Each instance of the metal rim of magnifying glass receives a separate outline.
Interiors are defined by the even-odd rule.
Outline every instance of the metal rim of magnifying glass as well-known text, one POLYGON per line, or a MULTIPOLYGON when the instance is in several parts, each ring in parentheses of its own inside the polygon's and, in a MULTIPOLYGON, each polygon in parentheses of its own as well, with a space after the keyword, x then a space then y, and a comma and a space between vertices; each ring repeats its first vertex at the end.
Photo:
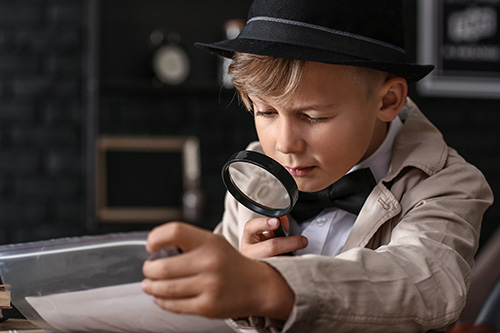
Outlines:
POLYGON ((298 188, 296 182, 287 170, 280 164, 271 158, 263 154, 257 152, 244 150, 233 154, 229 161, 224 166, 222 172, 222 177, 227 190, 243 205, 253 211, 269 217, 277 217, 284 216, 289 213, 295 204, 298 198, 298 188), (272 174, 276 178, 283 184, 290 198, 290 205, 283 209, 269 208, 253 200, 246 195, 242 193, 234 183, 229 173, 229 166, 236 162, 246 162, 258 166, 272 174))

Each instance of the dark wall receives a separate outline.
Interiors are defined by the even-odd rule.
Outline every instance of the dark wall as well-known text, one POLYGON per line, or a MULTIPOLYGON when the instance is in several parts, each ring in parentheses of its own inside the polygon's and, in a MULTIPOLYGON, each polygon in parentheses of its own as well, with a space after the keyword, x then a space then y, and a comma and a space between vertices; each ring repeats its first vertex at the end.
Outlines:
MULTIPOLYGON (((11 243, 65 236, 142 228, 147 226, 103 225, 89 229, 86 223, 86 167, 85 140, 88 127, 85 82, 87 70, 87 0, 0 0, 0 243, 11 243)), ((202 185, 207 200, 206 219, 199 224, 209 229, 220 219, 224 190, 220 177, 220 169, 232 152, 241 149, 255 136, 250 116, 238 106, 231 91, 221 90, 217 82, 217 59, 189 45, 188 50, 198 65, 203 64, 195 76, 196 80, 175 89, 164 87, 152 90, 143 75, 151 69, 147 67, 119 79, 111 73, 119 73, 120 55, 107 53, 103 63, 115 57, 118 68, 107 71, 109 80, 103 84, 99 101, 99 132, 107 134, 196 134, 201 140, 202 185)), ((484 172, 496 193, 500 190, 500 177, 496 171, 500 168, 500 112, 500 99, 430 98, 422 96, 412 86, 410 93, 426 114, 443 132, 448 143, 484 172)), ((220 22, 215 23, 190 16, 180 21, 188 44, 193 40, 217 40, 223 36, 220 22)), ((416 0, 405 0, 406 33, 409 54, 414 58, 416 39, 416 0)), ((212 10, 221 9, 227 17, 242 16, 246 2, 221 1, 217 7, 212 0, 212 10)), ((127 24, 129 30, 104 38, 119 41, 124 50, 123 57, 136 48, 145 46, 129 45, 134 31, 134 24, 127 24)), ((500 221, 500 208, 496 205, 485 215, 483 242, 500 221)), ((162 6, 166 4, 172 8, 181 8, 188 2, 150 1, 162 6)), ((147 31, 151 27, 143 20, 136 31, 147 31)), ((101 28, 117 28, 105 17, 101 28)), ((101 1, 119 8, 120 0, 101 1)), ((116 8, 117 17, 128 14, 116 8)), ((157 11, 154 20, 158 19, 164 11, 157 11)), ((213 16, 205 8, 203 17, 213 16)), ((137 1, 145 7, 148 1, 137 1)))
POLYGON ((82 158, 82 134, 85 126, 81 121, 85 111, 82 95, 82 75, 84 71, 83 62, 85 51, 84 39, 83 0, 40 1, 34 0, 18 1, 1 0, 0 6, 0 243, 6 243, 47 238, 80 232, 84 200, 82 158))
MULTIPOLYGON (((94 200, 93 193, 87 193, 87 133, 89 129, 86 81, 89 68, 89 30, 96 28, 100 31, 97 59, 102 63, 100 74, 102 81, 99 91, 97 134, 122 135, 197 135, 201 141, 202 189, 205 194, 205 218, 197 224, 211 230, 221 217, 224 188, 220 175, 221 167, 234 151, 243 149, 255 136, 250 115, 239 107, 232 90, 221 90, 217 78, 218 58, 193 47, 194 40, 209 41, 223 38, 223 23, 226 19, 246 16, 248 1, 240 1, 237 6, 230 6, 231 1, 221 1, 217 7, 205 1, 176 2, 159 0, 137 1, 98 0, 100 16, 89 21, 91 1, 75 0, 0 0, 0 244, 22 242, 57 237, 152 228, 151 224, 98 224, 89 226, 86 209, 88 200, 94 200), (183 43, 192 61, 192 73, 186 85, 172 89, 152 84, 151 56, 153 48, 147 41, 152 28, 163 27, 162 16, 174 20, 183 37, 183 43), (195 4, 203 11, 191 11, 191 4, 195 4)), ((163 26, 171 27, 169 21, 163 26)))
POLYGON ((242 110, 234 96, 234 90, 222 89, 218 79, 219 59, 194 45, 194 43, 224 39, 224 24, 229 19, 246 17, 250 1, 219 0, 216 7, 213 2, 194 0, 175 3, 162 0, 106 0, 101 2, 98 21, 100 34, 98 58, 100 83, 98 114, 98 135, 167 135, 195 136, 199 138, 202 170, 201 189, 205 193, 204 218, 193 222, 211 230, 220 219, 223 209, 221 202, 225 192, 220 174, 222 166, 235 151, 244 149, 248 142, 256 138, 250 114, 242 110), (152 60, 155 47, 149 39, 154 30, 175 31, 181 39, 175 43, 186 51, 190 61, 190 74, 184 83, 173 86, 162 84, 156 79, 152 67, 152 60), (119 5, 120 12, 115 11, 119 5))
MULTIPOLYGON (((410 87, 410 95, 419 106, 427 117, 441 130, 448 144, 455 149, 470 162, 478 167, 484 174, 492 187, 494 194, 500 195, 500 176, 498 171, 500 167, 500 118, 500 96, 496 99, 456 98, 438 97, 427 97, 421 96, 414 85, 410 87)), ((417 39, 417 0, 403 0, 406 22, 406 41, 408 53, 415 59, 417 39)), ((497 201, 486 213, 483 222, 483 228, 481 238, 481 245, 485 242, 500 223, 500 205, 497 201)))

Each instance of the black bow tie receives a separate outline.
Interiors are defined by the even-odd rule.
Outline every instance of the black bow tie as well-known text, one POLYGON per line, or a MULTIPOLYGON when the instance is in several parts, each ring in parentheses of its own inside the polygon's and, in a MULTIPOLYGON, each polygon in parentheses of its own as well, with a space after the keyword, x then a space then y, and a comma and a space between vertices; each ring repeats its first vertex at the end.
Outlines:
POLYGON ((369 168, 365 168, 354 171, 347 174, 337 181, 328 187, 318 192, 299 192, 299 197, 290 215, 299 223, 305 221, 321 212, 324 208, 335 207, 342 209, 356 215, 359 213, 363 205, 376 183, 375 179, 369 168))

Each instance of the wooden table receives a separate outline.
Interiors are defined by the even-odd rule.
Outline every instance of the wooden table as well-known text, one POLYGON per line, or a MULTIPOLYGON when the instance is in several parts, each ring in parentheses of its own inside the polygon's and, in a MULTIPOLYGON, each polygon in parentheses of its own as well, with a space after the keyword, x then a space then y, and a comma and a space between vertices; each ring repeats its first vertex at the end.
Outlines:
POLYGON ((29 321, 25 319, 20 319, 10 318, 8 319, 0 322, 0 332, 21 332, 26 333, 31 332, 35 333, 41 332, 45 332, 45 330, 41 329, 29 321))

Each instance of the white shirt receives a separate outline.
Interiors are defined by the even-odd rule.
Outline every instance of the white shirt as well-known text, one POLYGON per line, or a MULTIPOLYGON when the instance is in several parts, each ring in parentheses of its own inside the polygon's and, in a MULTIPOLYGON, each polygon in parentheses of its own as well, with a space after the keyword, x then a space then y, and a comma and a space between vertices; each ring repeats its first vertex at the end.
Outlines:
MULTIPOLYGON (((311 254, 315 254, 331 256, 335 256, 339 254, 347 239, 358 216, 337 208, 329 208, 324 210, 316 216, 300 224, 290 218, 290 235, 302 235, 308 238, 308 246, 304 249, 296 251, 296 255, 311 254)), ((390 124, 388 132, 384 140, 375 152, 366 159, 354 166, 348 173, 363 168, 370 168, 377 183, 387 174, 390 164, 392 156, 392 148, 394 141, 402 126, 401 120, 397 116, 390 124)))

